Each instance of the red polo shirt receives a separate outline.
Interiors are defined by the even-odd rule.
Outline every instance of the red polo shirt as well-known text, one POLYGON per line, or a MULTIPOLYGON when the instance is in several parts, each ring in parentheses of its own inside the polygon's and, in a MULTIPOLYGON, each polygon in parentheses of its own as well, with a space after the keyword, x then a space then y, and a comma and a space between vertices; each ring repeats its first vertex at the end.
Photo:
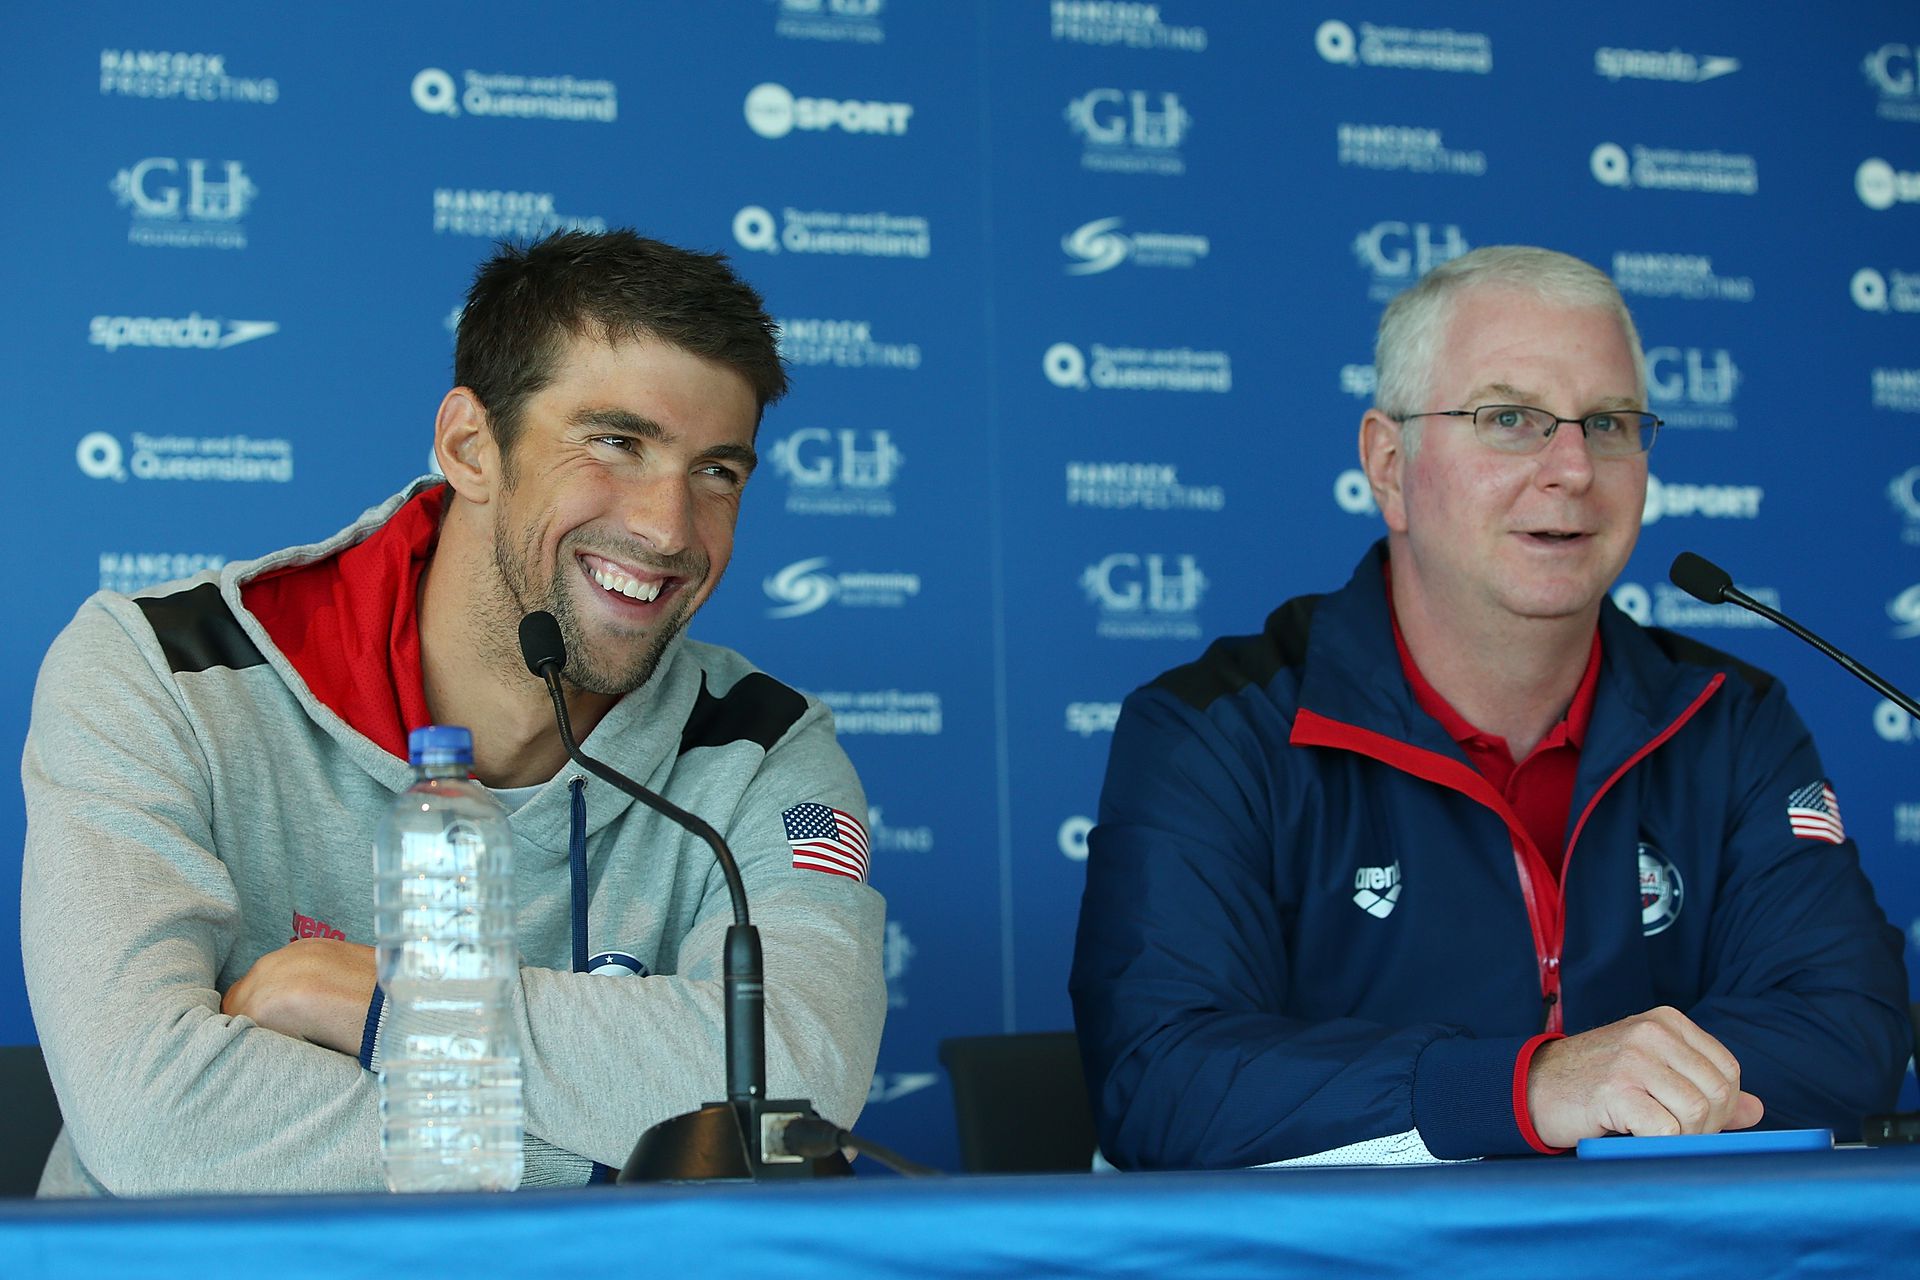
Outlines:
POLYGON ((1421 674, 1405 643, 1395 615, 1393 619, 1394 638, 1403 669, 1417 704, 1435 719, 1462 748, 1470 762, 1509 803, 1557 882, 1565 859, 1567 826, 1581 749, 1590 722, 1601 663, 1601 641, 1596 627, 1586 669, 1563 719, 1551 729, 1525 760, 1515 763, 1505 739, 1482 731, 1463 718, 1421 674))

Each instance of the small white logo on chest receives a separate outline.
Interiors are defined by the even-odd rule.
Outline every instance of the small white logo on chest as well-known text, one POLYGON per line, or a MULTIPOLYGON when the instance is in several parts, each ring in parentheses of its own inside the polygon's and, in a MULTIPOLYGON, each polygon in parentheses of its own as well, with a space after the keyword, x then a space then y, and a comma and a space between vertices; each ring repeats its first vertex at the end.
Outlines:
POLYGON ((1401 892, 1401 865, 1397 861, 1387 867, 1361 867, 1355 872, 1353 902, 1375 918, 1385 919, 1394 910, 1401 892))

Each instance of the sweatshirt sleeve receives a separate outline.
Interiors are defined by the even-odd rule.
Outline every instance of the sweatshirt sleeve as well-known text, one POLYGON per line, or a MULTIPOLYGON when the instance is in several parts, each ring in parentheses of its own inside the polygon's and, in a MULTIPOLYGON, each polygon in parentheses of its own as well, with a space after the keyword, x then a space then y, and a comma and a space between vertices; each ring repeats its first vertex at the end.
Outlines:
MULTIPOLYGON (((887 1005, 882 958, 885 903, 858 868, 851 874, 797 867, 782 815, 802 804, 845 816, 865 843, 866 802, 851 764, 836 742, 826 707, 809 700, 802 714, 768 749, 749 742, 697 748, 674 767, 695 774, 703 798, 668 787, 668 796, 710 821, 727 841, 738 863, 763 949, 768 1097, 809 1099, 824 1117, 850 1127, 863 1108, 871 1082, 887 1005), (711 796, 729 794, 730 811, 717 812, 711 796)), ((721 962, 732 909, 723 879, 705 843, 663 825, 669 836, 630 856, 671 859, 704 886, 684 919, 674 921, 675 944, 657 973, 631 980, 531 967, 521 970, 528 1130, 605 1166, 620 1167, 638 1136, 654 1124, 724 1097, 724 1009, 721 962)), ((595 895, 623 890, 603 880, 595 895)))
POLYGON ((157 643, 127 601, 96 596, 55 642, 40 672, 22 766, 27 815, 21 896, 21 930, 28 994, 75 1158, 111 1194, 369 1189, 381 1185, 375 1083, 352 1058, 278 1034, 219 1009, 241 927, 239 894, 214 849, 222 815, 214 811, 208 762, 157 643))
POLYGON ((1438 1023, 1393 1027, 1352 1018, 1315 1022, 1288 1015, 1291 952, 1279 878, 1304 856, 1294 831, 1276 829, 1274 793, 1291 767, 1311 767, 1289 747, 1269 762, 1259 747, 1159 689, 1149 687, 1128 699, 1116 729, 1098 821, 1091 835, 1071 990, 1102 1152, 1126 1168, 1223 1168, 1266 1164, 1392 1138, 1428 1157, 1449 1158, 1534 1151, 1515 1115, 1516 1074, 1528 1037, 1475 1038, 1438 1023))

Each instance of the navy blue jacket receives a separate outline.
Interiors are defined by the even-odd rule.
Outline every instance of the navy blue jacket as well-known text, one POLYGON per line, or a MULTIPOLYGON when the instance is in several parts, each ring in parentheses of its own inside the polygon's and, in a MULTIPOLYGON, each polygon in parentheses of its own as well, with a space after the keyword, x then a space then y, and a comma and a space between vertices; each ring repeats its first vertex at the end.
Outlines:
POLYGON ((1225 639, 1127 699, 1117 726, 1090 854, 1070 989, 1103 1152, 1120 1167, 1242 1167, 1414 1131, 1435 1156, 1525 1153, 1519 1052, 1544 1029, 1577 1033, 1665 1004, 1683 1010, 1734 1054, 1771 1127, 1826 1126, 1854 1138, 1862 1114, 1891 1107, 1911 1048, 1901 937, 1878 907, 1852 845, 1800 837, 1788 826, 1788 796, 1825 777, 1809 733, 1771 677, 1683 637, 1637 626, 1607 602, 1601 612, 1603 665, 1573 796, 1562 892, 1502 799, 1412 696, 1395 651, 1378 544, 1339 593, 1297 598, 1272 613, 1261 635, 1225 639))

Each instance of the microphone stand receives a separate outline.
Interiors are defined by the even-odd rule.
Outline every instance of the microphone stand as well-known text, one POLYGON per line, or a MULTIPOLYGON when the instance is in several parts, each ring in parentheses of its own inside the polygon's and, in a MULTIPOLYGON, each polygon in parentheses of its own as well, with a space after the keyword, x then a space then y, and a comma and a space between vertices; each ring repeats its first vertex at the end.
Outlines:
POLYGON ((565 662, 564 644, 552 615, 536 612, 521 621, 521 646, 530 670, 546 683, 566 752, 579 766, 705 840, 720 865, 731 899, 734 923, 727 928, 723 965, 726 1098, 656 1124, 641 1135, 619 1175, 617 1182, 790 1179, 850 1175, 852 1170, 836 1146, 821 1154, 818 1141, 786 1143, 787 1128, 809 1120, 808 1133, 823 1123, 808 1101, 766 1099, 763 960, 758 932, 750 922, 744 886, 735 861, 721 836, 710 824, 584 753, 574 738, 559 674, 565 662))

